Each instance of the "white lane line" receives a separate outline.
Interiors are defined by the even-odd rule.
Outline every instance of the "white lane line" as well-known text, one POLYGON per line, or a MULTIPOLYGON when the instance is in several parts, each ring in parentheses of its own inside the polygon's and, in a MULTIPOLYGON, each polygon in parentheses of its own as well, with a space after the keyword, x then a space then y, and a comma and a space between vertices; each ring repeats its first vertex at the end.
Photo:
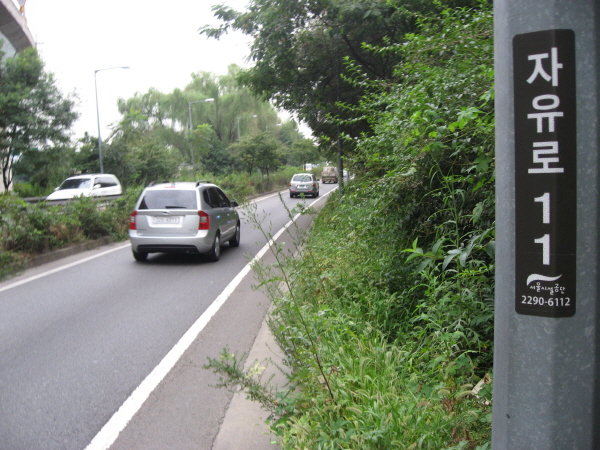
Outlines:
POLYGON ((25 278, 16 282, 8 284, 0 288, 0 292, 2 292, 38 279, 61 271, 75 266, 105 255, 123 248, 131 244, 128 242, 126 243, 110 249, 76 261, 41 273, 30 277, 25 278))
MULTIPOLYGON (((242 270, 237 275, 168 353, 159 364, 142 382, 127 399, 93 439, 85 450, 106 450, 115 442, 119 435, 142 406, 154 390, 170 371, 208 323, 226 301, 245 276, 250 272, 252 264, 261 259, 273 243, 282 235, 284 231, 296 221, 300 214, 296 214, 288 223, 275 234, 272 238, 242 270)), ((320 199, 315 199, 309 206, 315 205, 320 199)))

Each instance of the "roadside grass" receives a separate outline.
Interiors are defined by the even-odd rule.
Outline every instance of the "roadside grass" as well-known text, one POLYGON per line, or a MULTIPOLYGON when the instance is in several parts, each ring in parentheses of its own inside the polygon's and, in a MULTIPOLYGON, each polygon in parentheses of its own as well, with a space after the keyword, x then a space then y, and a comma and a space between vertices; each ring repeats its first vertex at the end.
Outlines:
MULTIPOLYGON (((346 221, 344 225, 330 226, 331 222, 355 209, 346 201, 341 201, 335 195, 322 210, 309 233, 297 232, 293 242, 271 247, 278 261, 275 266, 254 266, 260 286, 273 300, 269 326, 284 355, 289 386, 277 391, 257 371, 265 362, 254 364, 249 372, 242 370, 244 355, 234 355, 226 348, 218 358, 210 358, 205 366, 221 376, 219 387, 243 387, 251 399, 258 401, 270 412, 269 424, 283 449, 464 449, 488 449, 491 429, 491 376, 479 365, 480 355, 490 351, 489 344, 469 321, 474 308, 462 309, 449 284, 430 279, 428 291, 416 301, 411 298, 411 288, 401 293, 389 292, 381 274, 384 261, 393 252, 384 250, 389 243, 369 243, 369 253, 365 253, 365 242, 359 243, 353 237, 360 233, 361 222, 346 221), (416 303, 402 314, 397 313, 410 303, 416 303), (442 292, 448 301, 439 301, 442 292)), ((288 212, 291 219, 296 213, 311 214, 315 212, 301 205, 288 212)), ((270 239, 270 231, 255 219, 254 224, 270 239)), ((414 273, 411 281, 415 282, 422 276, 414 273)))
POLYGON ((419 32, 406 36, 405 45, 384 49, 403 53, 396 83, 374 83, 358 110, 373 125, 373 134, 357 140, 354 153, 345 158, 355 179, 345 187, 343 198, 334 193, 315 219, 311 230, 286 246, 273 246, 278 267, 257 268, 260 286, 272 297, 271 330, 285 357, 289 386, 277 392, 254 372, 243 372, 239 363, 244 356, 224 353, 204 366, 221 375, 223 385, 253 386, 249 397, 260 401, 271 414, 269 424, 283 449, 385 449, 486 450, 490 448, 493 369, 493 320, 495 232, 494 201, 493 17, 490 4, 481 1, 477 9, 448 8, 438 17, 418 18, 419 32))

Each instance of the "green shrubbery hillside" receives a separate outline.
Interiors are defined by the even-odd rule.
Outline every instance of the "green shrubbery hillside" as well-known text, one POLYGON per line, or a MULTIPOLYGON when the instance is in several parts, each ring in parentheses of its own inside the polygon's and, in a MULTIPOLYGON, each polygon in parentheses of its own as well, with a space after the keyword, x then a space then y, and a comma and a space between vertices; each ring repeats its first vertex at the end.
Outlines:
MULTIPOLYGON (((208 366, 250 389, 251 396, 263 402, 273 413, 271 425, 284 449, 485 449, 490 447, 494 265, 494 153, 492 13, 484 3, 478 10, 445 10, 441 17, 420 19, 418 34, 409 35, 404 45, 372 51, 397 53, 403 61, 396 69, 397 84, 367 81, 355 73, 355 83, 368 83, 368 94, 356 111, 370 122, 375 132, 356 141, 356 152, 345 160, 355 176, 342 197, 334 195, 316 219, 310 234, 298 240, 298 257, 280 260, 285 288, 269 288, 275 302, 271 327, 291 369, 289 390, 271 394, 240 372, 238 358, 225 352, 220 360, 211 360, 208 366)), ((274 276, 265 268, 265 283, 274 276)))

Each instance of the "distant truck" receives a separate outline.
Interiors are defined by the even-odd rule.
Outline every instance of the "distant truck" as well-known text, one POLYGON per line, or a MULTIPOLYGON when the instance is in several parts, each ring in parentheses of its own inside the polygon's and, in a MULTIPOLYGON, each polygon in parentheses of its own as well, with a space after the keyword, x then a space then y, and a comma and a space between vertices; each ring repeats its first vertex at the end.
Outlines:
POLYGON ((337 168, 332 166, 328 166, 323 168, 322 175, 321 177, 322 183, 338 183, 338 172, 337 168))

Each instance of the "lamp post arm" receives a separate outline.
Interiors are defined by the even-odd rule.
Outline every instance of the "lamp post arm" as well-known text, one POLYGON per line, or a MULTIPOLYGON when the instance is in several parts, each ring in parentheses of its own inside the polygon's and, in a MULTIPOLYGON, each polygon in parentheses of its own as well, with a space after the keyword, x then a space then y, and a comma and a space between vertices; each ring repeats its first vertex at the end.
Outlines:
POLYGON ((103 163, 102 146, 101 132, 99 112, 98 92, 97 83, 97 73, 101 71, 107 70, 118 69, 128 69, 131 67, 125 66, 117 66, 119 67, 114 67, 99 69, 94 70, 95 93, 96 105, 97 118, 98 136, 98 147, 99 157, 100 173, 104 173, 103 163))
POLYGON ((97 81, 97 72, 100 70, 94 70, 95 90, 96 104, 98 135, 98 147, 99 157, 100 169, 100 173, 104 173, 103 166, 102 144, 101 133, 100 123, 99 110, 98 96, 97 81))

